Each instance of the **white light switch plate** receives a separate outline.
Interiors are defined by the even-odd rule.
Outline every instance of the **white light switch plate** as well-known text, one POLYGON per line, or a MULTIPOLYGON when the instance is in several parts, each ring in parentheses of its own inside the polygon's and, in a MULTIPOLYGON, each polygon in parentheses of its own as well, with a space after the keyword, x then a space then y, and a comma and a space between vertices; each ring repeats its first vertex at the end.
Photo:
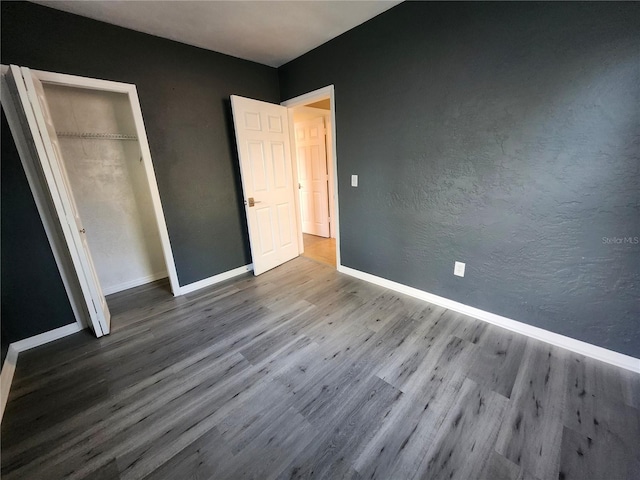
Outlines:
POLYGON ((454 271, 454 275, 462 277, 464 277, 466 264, 461 262, 455 262, 454 271))
POLYGON ((353 187, 357 187, 358 185, 358 175, 351 175, 351 186, 353 187))

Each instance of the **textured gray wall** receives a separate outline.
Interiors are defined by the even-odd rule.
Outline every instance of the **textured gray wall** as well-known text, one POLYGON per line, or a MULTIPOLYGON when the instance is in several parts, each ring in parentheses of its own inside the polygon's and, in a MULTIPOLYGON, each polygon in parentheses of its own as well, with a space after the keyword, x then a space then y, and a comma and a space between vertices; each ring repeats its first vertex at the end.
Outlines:
POLYGON ((616 351, 640 357, 640 5, 629 3, 411 3, 404 3, 279 69, 282 100, 331 84, 335 84, 342 264, 347 266, 616 351), (452 276, 455 260, 467 262, 466 278, 452 276), (350 174, 359 174, 360 187, 349 187, 350 174), (620 243, 608 243, 604 238, 628 238, 620 243))

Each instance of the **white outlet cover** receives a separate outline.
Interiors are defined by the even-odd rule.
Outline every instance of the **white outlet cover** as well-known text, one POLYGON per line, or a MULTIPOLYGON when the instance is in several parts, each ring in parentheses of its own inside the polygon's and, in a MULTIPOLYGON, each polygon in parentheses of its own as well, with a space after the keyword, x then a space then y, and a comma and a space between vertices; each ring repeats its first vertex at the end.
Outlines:
POLYGON ((353 187, 357 187, 358 185, 358 175, 351 175, 351 186, 353 187))
POLYGON ((454 275, 462 277, 464 277, 465 273, 466 264, 461 262, 456 261, 454 267, 454 275))

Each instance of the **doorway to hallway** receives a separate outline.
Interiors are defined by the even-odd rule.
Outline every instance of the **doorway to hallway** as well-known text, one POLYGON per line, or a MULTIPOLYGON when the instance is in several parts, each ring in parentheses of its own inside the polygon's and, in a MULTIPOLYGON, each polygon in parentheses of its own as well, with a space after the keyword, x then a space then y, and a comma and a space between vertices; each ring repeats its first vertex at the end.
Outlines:
POLYGON ((336 239, 331 237, 327 238, 304 233, 303 235, 304 249, 302 256, 316 261, 322 263, 336 267, 336 239))
POLYGON ((338 206, 335 109, 334 89, 331 85, 283 102, 282 105, 289 109, 290 132, 294 177, 297 182, 296 211, 299 220, 298 233, 299 237, 300 255, 337 268, 340 264, 339 210, 338 206))

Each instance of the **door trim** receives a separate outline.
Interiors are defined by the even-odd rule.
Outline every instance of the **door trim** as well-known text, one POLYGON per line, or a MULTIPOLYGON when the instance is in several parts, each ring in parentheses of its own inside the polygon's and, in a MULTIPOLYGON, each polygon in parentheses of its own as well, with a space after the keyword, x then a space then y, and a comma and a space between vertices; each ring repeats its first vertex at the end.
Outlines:
POLYGON ((173 295, 176 296, 180 294, 180 288, 174 259, 163 209, 160 197, 147 136, 136 86, 132 84, 96 79, 78 76, 35 70, 30 70, 44 83, 75 87, 126 94, 130 104, 149 188, 167 270, 173 295))
MULTIPOLYGON (((293 115, 293 108, 329 98, 330 102, 331 135, 332 171, 334 210, 332 213, 330 229, 335 229, 336 247, 336 267, 338 270, 341 266, 340 255, 340 234, 339 211, 338 179, 337 160, 336 137, 335 100, 335 90, 334 85, 330 85, 290 99, 282 102, 281 105, 288 108, 289 124, 294 126, 293 115)), ((299 254, 304 252, 301 212, 299 196, 296 191, 295 199, 296 213, 298 220, 299 254)), ((296 179, 298 178, 297 159, 295 149, 295 128, 290 128, 290 137, 292 157, 292 166, 296 179)))

